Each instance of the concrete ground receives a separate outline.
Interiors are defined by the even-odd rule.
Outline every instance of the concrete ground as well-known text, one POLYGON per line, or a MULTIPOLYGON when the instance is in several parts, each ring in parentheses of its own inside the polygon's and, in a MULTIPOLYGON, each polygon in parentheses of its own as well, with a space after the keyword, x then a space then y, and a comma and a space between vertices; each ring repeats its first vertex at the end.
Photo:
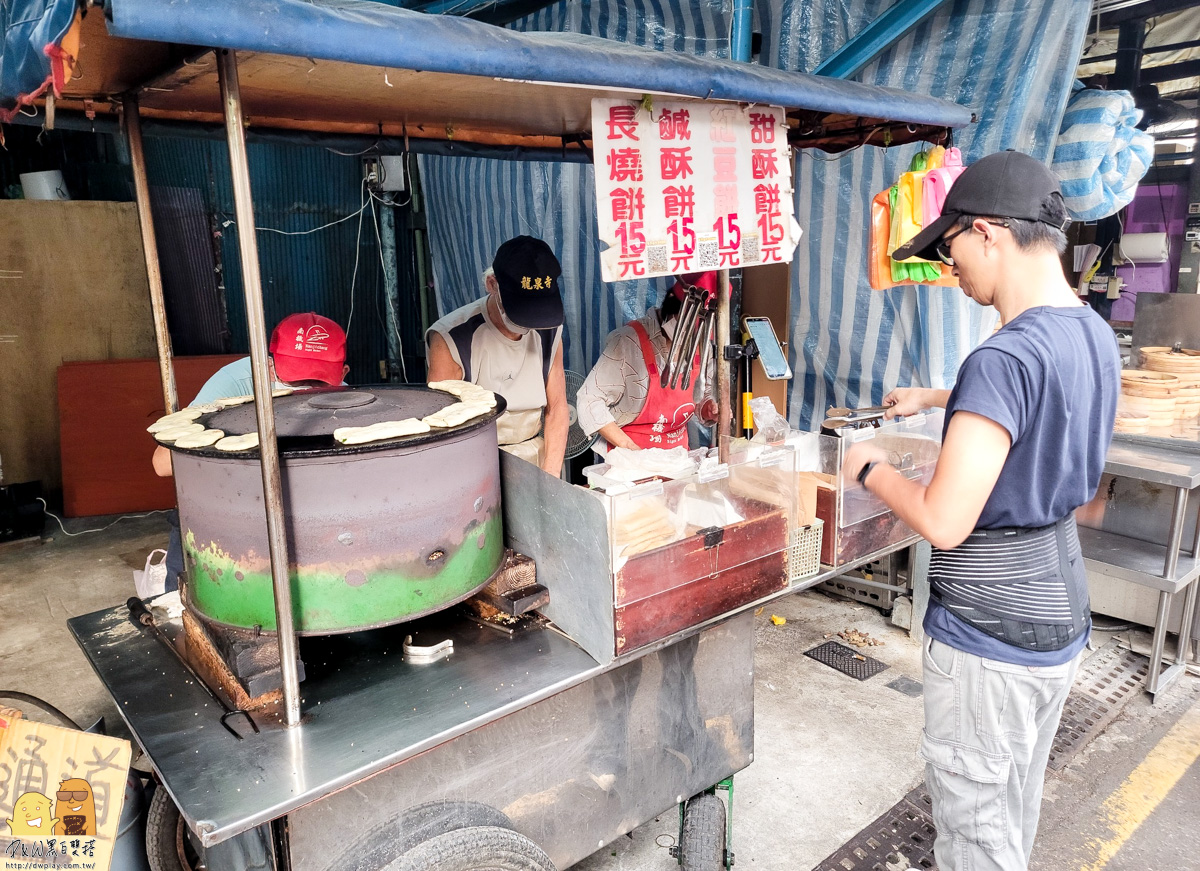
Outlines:
MULTIPOLYGON (((765 871, 808 871, 923 781, 923 766, 916 753, 922 721, 922 699, 887 685, 902 677, 921 680, 920 646, 873 608, 811 592, 783 599, 756 617, 756 761, 735 779, 735 848, 738 868, 765 871), (887 664, 889 669, 861 683, 804 656, 803 652, 846 629, 857 629, 885 643, 866 652, 887 664), (787 620, 782 626, 770 622, 772 614, 787 620)), ((1195 811, 1200 795, 1200 679, 1186 674, 1154 705, 1138 691, 1113 723, 1062 771, 1048 777, 1042 825, 1031 868, 1040 871, 1185 869, 1200 867, 1200 832, 1195 811)), ((166 523, 160 516, 123 521, 99 534, 67 537, 57 530, 48 544, 0 548, 0 688, 41 695, 84 724, 104 715, 115 734, 124 731, 117 711, 64 626, 68 617, 115 605, 132 594, 132 569, 141 567, 149 550, 165 543, 166 523)), ((677 817, 672 810, 575 866, 580 871, 663 871, 676 866, 666 851, 676 835, 677 817)), ((103 524, 101 520, 67 523, 71 531, 103 524)))

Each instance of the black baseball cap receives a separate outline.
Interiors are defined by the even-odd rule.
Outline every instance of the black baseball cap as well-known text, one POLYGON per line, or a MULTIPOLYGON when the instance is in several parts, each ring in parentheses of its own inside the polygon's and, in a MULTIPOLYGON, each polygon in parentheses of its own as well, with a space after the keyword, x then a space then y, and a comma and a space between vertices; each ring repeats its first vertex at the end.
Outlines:
POLYGON ((964 215, 1017 219, 1041 222, 1065 231, 1070 222, 1064 205, 1058 180, 1043 163, 1026 154, 1010 150, 989 155, 973 163, 955 180, 948 193, 940 217, 894 251, 893 258, 898 261, 914 257, 934 261, 938 260, 936 248, 943 236, 964 215))
POLYGON ((492 266, 499 289, 500 301, 507 316, 517 325, 531 329, 541 329, 561 326, 564 321, 564 311, 558 281, 562 271, 559 261, 545 241, 530 236, 522 235, 504 242, 496 252, 492 266))

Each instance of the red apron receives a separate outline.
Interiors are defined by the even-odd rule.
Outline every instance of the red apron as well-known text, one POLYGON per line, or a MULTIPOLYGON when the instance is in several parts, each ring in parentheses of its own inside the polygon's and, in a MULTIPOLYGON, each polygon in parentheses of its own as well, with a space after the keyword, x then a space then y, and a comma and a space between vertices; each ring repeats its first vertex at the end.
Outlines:
MULTIPOLYGON (((640 322, 635 321, 630 324, 638 337, 643 356, 649 376, 649 389, 643 409, 633 422, 622 427, 622 431, 641 448, 659 448, 668 449, 688 446, 687 423, 696 410, 692 397, 700 365, 699 354, 693 359, 691 377, 687 390, 678 385, 675 389, 661 387, 659 368, 656 362, 654 349, 647 332, 640 322)), ((677 384, 682 385, 682 377, 677 384)))

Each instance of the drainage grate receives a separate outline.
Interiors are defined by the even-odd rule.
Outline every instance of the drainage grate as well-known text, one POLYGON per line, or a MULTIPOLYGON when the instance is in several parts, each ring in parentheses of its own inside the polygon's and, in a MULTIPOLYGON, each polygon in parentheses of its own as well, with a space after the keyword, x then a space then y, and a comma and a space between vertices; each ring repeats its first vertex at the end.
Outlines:
POLYGON ((888 666, 880 661, 860 653, 854 649, 833 641, 828 641, 805 652, 805 656, 812 658, 860 681, 865 680, 885 670, 888 666))
POLYGON ((1059 771, 1088 743, 1109 725, 1128 701, 1144 683, 1148 670, 1148 660, 1128 650, 1119 649, 1113 641, 1092 656, 1081 668, 1066 702, 1047 765, 1050 770, 1059 771))
POLYGON ((935 830, 930 812, 931 800, 922 784, 815 867, 812 871, 906 871, 911 868, 927 871, 937 871, 933 853, 935 830))

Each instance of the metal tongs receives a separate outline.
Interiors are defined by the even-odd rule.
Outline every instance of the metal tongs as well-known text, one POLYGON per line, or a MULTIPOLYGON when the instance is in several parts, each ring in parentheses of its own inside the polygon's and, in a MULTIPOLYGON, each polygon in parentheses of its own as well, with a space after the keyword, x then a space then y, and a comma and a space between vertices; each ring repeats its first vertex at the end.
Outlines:
POLYGON ((831 407, 827 410, 826 417, 850 420, 850 421, 880 418, 891 406, 884 405, 855 409, 844 407, 831 407))
POLYGON ((231 734, 240 740, 245 737, 230 725, 229 720, 236 716, 244 717, 255 734, 260 732, 259 728, 247 710, 230 708, 224 701, 200 676, 179 652, 172 641, 157 624, 152 614, 140 598, 131 597, 126 601, 131 617, 135 622, 152 630, 153 634, 168 648, 197 684, 205 690, 208 694, 224 711, 220 719, 221 725, 231 734))
POLYGON ((687 294, 678 316, 674 339, 660 376, 660 387, 675 389, 682 379, 682 386, 685 390, 690 386, 692 374, 692 363, 704 342, 704 358, 701 362, 701 372, 707 362, 709 341, 716 315, 716 299, 701 288, 691 284, 687 289, 687 294))

